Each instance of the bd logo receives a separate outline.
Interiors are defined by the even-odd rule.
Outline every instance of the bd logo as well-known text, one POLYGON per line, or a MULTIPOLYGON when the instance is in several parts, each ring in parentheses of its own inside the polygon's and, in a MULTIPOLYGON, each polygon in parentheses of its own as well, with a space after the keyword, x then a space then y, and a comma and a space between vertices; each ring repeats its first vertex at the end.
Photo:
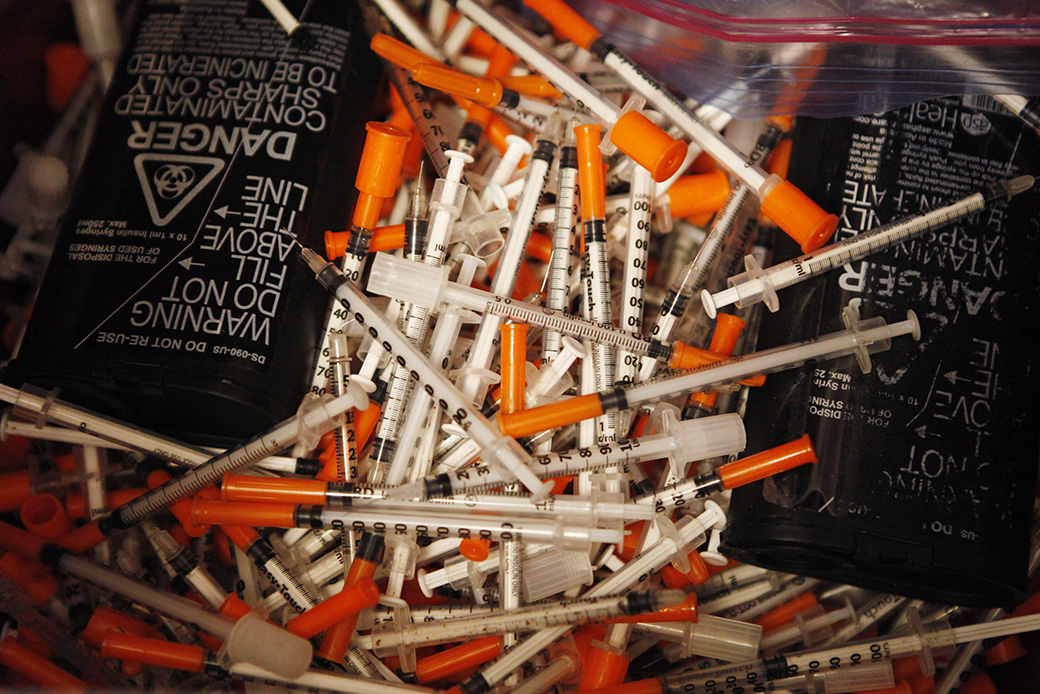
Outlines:
POLYGON ((981 113, 962 113, 960 116, 960 125, 966 132, 972 135, 985 135, 991 130, 991 124, 987 117, 981 113))

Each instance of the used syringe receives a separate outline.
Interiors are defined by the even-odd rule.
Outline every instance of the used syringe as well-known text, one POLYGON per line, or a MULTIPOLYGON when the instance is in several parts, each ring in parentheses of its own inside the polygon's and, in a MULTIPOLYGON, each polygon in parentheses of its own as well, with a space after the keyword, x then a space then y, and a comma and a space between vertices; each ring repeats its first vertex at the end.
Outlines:
MULTIPOLYGON (((470 309, 500 318, 528 324, 594 343, 625 350, 631 353, 667 361, 671 369, 689 369, 709 363, 721 362, 725 357, 677 341, 668 343, 640 337, 619 329, 557 311, 449 281, 444 269, 434 268, 395 257, 385 253, 379 253, 374 256, 367 288, 369 292, 410 303, 438 307, 442 304, 470 309)), ((748 385, 760 385, 759 378, 748 385)))
POLYGON ((981 191, 921 215, 895 221, 765 269, 750 255, 745 258, 746 271, 730 278, 727 282, 729 288, 713 294, 704 289, 701 294, 702 303, 709 317, 714 318, 719 308, 733 304, 742 309, 761 301, 773 312, 779 310, 777 291, 872 254, 877 253, 978 212, 989 205, 1008 200, 1014 196, 1030 189, 1034 183, 1034 177, 1026 175, 994 182, 981 191))
POLYGON ((1032 128, 1040 132, 1040 102, 1036 99, 1030 99, 1020 95, 1010 94, 995 94, 994 98, 1019 117, 1032 128))
MULTIPOLYGON (((389 626, 376 629, 370 637, 361 637, 358 644, 363 648, 370 648, 379 656, 394 654, 399 646, 416 647, 454 642, 486 635, 539 630, 564 624, 573 625, 607 620, 630 615, 645 615, 649 621, 650 613, 682 603, 688 597, 683 590, 655 590, 651 591, 635 591, 622 595, 569 599, 546 603, 537 603, 516 609, 497 611, 437 622, 422 622, 403 625, 393 621, 389 626)), ((678 614, 677 619, 689 619, 689 614, 678 614)))
MULTIPOLYGON (((634 439, 617 441, 559 452, 551 452, 534 457, 539 477, 550 478, 589 472, 607 467, 626 466, 640 461, 672 456, 686 460, 734 454, 742 451, 746 443, 743 420, 735 412, 712 417, 680 422, 675 429, 634 439)), ((426 477, 409 484, 389 489, 385 492, 389 499, 433 498, 469 494, 502 486, 505 481, 494 470, 482 463, 465 468, 426 477)))
MULTIPOLYGON (((123 633, 113 629, 105 634, 101 650, 103 657, 121 659, 127 662, 146 663, 188 672, 204 673, 211 678, 214 674, 225 673, 235 678, 262 682, 264 687, 280 682, 290 689, 302 688, 314 691, 322 691, 348 694, 430 694, 433 689, 368 678, 363 678, 315 669, 309 669, 290 677, 280 673, 272 673, 260 665, 230 662, 220 653, 209 651, 200 646, 173 643, 152 637, 123 633)), ((187 688, 183 682, 180 687, 187 688)))
MULTIPOLYGON (((9 409, 0 414, 0 442, 11 435, 83 446, 92 446, 115 450, 145 452, 173 463, 193 467, 203 464, 223 449, 194 446, 70 404, 58 398, 50 398, 47 392, 28 384, 23 384, 22 389, 14 392, 34 395, 20 404, 19 416, 30 417, 30 422, 15 418, 15 408, 9 409), (46 409, 46 420, 67 422, 62 427, 45 424, 38 426, 32 420, 38 420, 42 408, 46 409), (101 433, 97 426, 104 428, 105 432, 101 433)), ((312 477, 320 471, 321 465, 317 459, 273 455, 256 462, 252 467, 274 472, 312 477)), ((5 399, 0 392, 0 400, 5 399)))
MULTIPOLYGON (((378 498, 380 510, 393 511, 414 509, 414 501, 402 501, 402 497, 388 498, 387 492, 358 487, 350 483, 333 483, 317 480, 294 480, 246 475, 227 475, 221 487, 224 501, 325 505, 336 508, 352 507, 355 502, 370 502, 378 498)), ((459 507, 469 512, 518 513, 547 513, 566 516, 589 516, 628 523, 653 518, 653 508, 641 509, 618 498, 596 493, 591 497, 551 496, 534 506, 526 496, 503 494, 476 495, 468 494, 437 499, 435 503, 446 508, 459 507)))
POLYGON ((889 325, 880 317, 860 321, 857 304, 854 300, 844 311, 846 329, 808 340, 750 354, 707 366, 676 376, 659 378, 602 392, 579 396, 510 414, 500 413, 498 419, 500 430, 510 436, 521 437, 602 415, 605 411, 622 410, 740 380, 756 374, 768 374, 796 367, 812 360, 820 361, 855 354, 865 372, 870 368, 869 354, 888 349, 893 337, 908 334, 920 339, 920 326, 914 311, 908 311, 906 320, 889 325))
MULTIPOLYGON (((178 464, 194 466, 213 457, 198 447, 189 445, 72 404, 58 398, 58 391, 47 391, 27 383, 19 389, 0 384, 0 400, 14 405, 12 414, 35 423, 38 429, 49 421, 73 431, 79 432, 101 440, 115 443, 178 464)), ((90 445, 99 445, 96 440, 90 445)))
POLYGON ((760 480, 801 465, 817 462, 817 457, 808 433, 800 438, 742 459, 727 463, 715 469, 688 479, 683 479, 650 493, 636 497, 630 502, 634 505, 646 505, 655 508, 657 513, 669 512, 694 500, 760 480))
MULTIPOLYGON (((821 650, 809 650, 708 669, 663 676, 654 680, 644 680, 610 690, 612 694, 621 694, 627 691, 649 692, 656 691, 662 694, 719 694, 725 691, 735 691, 807 672, 816 671, 823 667, 835 670, 916 654, 929 659, 932 649, 948 649, 960 644, 1033 631, 1040 629, 1040 614, 1018 617, 953 628, 945 627, 892 638, 877 638, 821 650)), ((599 694, 607 694, 605 690, 591 690, 599 694)))
POLYGON ((295 527, 328 527, 381 534, 406 534, 437 539, 452 537, 485 539, 495 541, 517 541, 550 543, 568 549, 586 551, 594 544, 620 542, 623 538, 623 530, 619 521, 611 529, 582 525, 574 515, 556 516, 544 513, 500 513, 462 514, 451 509, 434 505, 388 510, 382 507, 339 509, 321 506, 265 503, 237 503, 197 499, 193 504, 192 517, 195 521, 224 525, 245 525, 288 528, 295 527))

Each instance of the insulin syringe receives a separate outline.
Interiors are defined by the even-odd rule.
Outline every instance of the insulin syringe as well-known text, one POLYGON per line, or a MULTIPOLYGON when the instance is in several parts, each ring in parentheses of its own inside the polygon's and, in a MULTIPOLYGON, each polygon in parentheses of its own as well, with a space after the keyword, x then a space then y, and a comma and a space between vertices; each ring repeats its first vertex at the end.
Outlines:
MULTIPOLYGON (((704 459, 738 453, 746 446, 746 436, 742 419, 735 412, 678 423, 676 427, 661 433, 563 451, 555 451, 535 456, 535 468, 539 476, 544 479, 589 472, 609 467, 623 467, 643 461, 673 456, 682 460, 704 459)), ((495 471, 483 462, 469 467, 426 477, 385 491, 389 499, 439 498, 460 495, 467 496, 501 486, 505 480, 495 471)))
POLYGON ((1034 177, 1026 175, 989 184, 982 190, 950 204, 917 216, 906 218, 884 225, 765 269, 750 255, 745 258, 746 271, 728 279, 728 289, 712 294, 704 290, 701 294, 702 303, 708 315, 714 319, 719 308, 734 304, 740 309, 762 301, 774 313, 778 308, 777 291, 859 259, 884 250, 971 215, 992 204, 1004 201, 1031 188, 1034 182, 1034 177))
MULTIPOLYGON (((565 335, 661 360, 667 360, 670 368, 680 370, 722 361, 724 357, 677 341, 668 343, 644 338, 616 328, 496 294, 448 281, 445 268, 436 268, 377 252, 373 258, 367 290, 371 293, 437 309, 443 304, 478 311, 484 314, 544 328, 565 335)), ((759 385, 761 380, 751 380, 748 385, 759 385)))
POLYGON ((495 611, 489 614, 478 614, 439 622, 421 622, 404 625, 394 622, 388 627, 376 630, 371 636, 358 638, 362 647, 369 645, 378 656, 394 654, 399 646, 416 647, 463 641, 486 635, 534 631, 562 625, 572 625, 656 612, 665 608, 681 604, 688 597, 683 590, 650 590, 598 597, 567 599, 546 603, 537 603, 511 610, 495 611))
POLYGON ((920 323, 911 310, 905 320, 888 325, 881 317, 860 320, 857 299, 842 311, 846 329, 801 342, 794 343, 704 366, 678 375, 653 379, 637 384, 617 387, 612 390, 577 396, 513 413, 498 413, 499 429, 508 436, 521 437, 599 416, 606 411, 618 411, 748 378, 755 374, 767 374, 797 367, 810 362, 832 359, 847 355, 855 355, 864 373, 870 370, 869 354, 888 349, 893 337, 909 334, 920 340, 920 323))
MULTIPOLYGON (((735 663, 705 670, 694 670, 660 677, 654 690, 666 694, 702 694, 738 691, 743 687, 761 685, 796 674, 819 669, 823 663, 829 669, 844 669, 867 663, 913 655, 922 657, 922 669, 932 658, 932 649, 945 650, 956 645, 1032 631, 1040 629, 1040 614, 1017 617, 952 628, 943 626, 933 630, 921 630, 909 635, 865 640, 821 650, 805 651, 742 663, 735 663)), ((643 680, 641 691, 652 691, 643 680)), ((599 694, 605 694, 607 690, 592 690, 599 694)))

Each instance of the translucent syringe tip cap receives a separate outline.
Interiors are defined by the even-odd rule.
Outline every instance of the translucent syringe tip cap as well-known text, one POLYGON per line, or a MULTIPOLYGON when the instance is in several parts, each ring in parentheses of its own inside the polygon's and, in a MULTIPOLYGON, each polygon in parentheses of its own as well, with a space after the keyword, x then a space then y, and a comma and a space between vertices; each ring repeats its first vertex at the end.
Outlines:
POLYGON ((555 548, 523 560, 522 585, 523 597, 526 602, 533 602, 577 587, 591 584, 593 580, 593 571, 587 552, 575 551, 566 551, 555 548))
POLYGON ((419 550, 417 543, 408 536, 394 536, 388 540, 388 544, 394 549, 388 570, 392 574, 401 574, 407 581, 415 576, 417 555, 419 550))
POLYGON ((312 660, 313 652, 311 645, 306 639, 295 635, 267 621, 257 613, 250 612, 239 619, 232 628, 217 658, 228 666, 241 663, 255 665, 286 678, 295 679, 301 676, 308 668, 312 660))
POLYGON ((581 120, 572 116, 568 121, 565 127, 565 132, 563 146, 572 147, 576 147, 576 142, 575 129, 581 124, 581 120))
POLYGON ((647 596, 651 603, 651 609, 647 612, 655 612, 670 607, 674 607, 680 605, 686 601, 688 597, 687 593, 683 590, 679 589, 659 589, 661 590, 647 591, 647 596))
POLYGON ((675 446, 674 456, 686 460, 704 460, 741 451, 746 447, 746 436, 742 418, 736 412, 678 422, 676 427, 666 429, 666 433, 674 438, 675 446))
POLYGON ((997 181, 987 186, 984 192, 984 197, 987 202, 993 202, 1009 200, 1014 196, 1026 191, 1033 187, 1035 180, 1033 176, 1028 175, 1024 175, 1013 178, 997 181))
POLYGON ((456 282, 464 286, 470 286, 477 270, 487 266, 483 260, 476 256, 468 253, 463 253, 458 256, 460 267, 456 278, 456 282))
POLYGON ((823 679, 823 691, 827 693, 836 692, 857 692, 885 690, 896 685, 891 660, 881 660, 875 662, 862 664, 854 668, 841 668, 834 670, 812 673, 808 676, 823 679))
POLYGON ((372 293, 393 298, 407 303, 411 303, 430 308, 436 305, 443 285, 447 280, 444 269, 395 257, 386 253, 375 253, 366 290, 372 293))
POLYGON ((563 119, 558 112, 553 112, 547 119, 537 139, 550 142, 554 144, 559 144, 564 137, 564 123, 563 119))
POLYGON ((1017 195, 1030 189, 1033 187, 1035 180, 1034 176, 1027 175, 1023 175, 1010 180, 1006 185, 1009 197, 1017 195))
POLYGON ((683 656, 699 655, 731 662, 743 662, 757 657, 762 631, 760 626, 741 621, 723 618, 712 615, 700 614, 697 622, 690 624, 683 645, 683 656))
POLYGON ((342 361, 350 358, 350 353, 346 336, 341 330, 336 330, 330 333, 329 338, 330 359, 336 361, 342 361))
POLYGON ((457 223, 452 231, 451 242, 463 242, 472 252, 475 257, 483 259, 493 257, 504 245, 503 229, 509 229, 512 213, 507 209, 495 209, 468 220, 464 220, 457 223))

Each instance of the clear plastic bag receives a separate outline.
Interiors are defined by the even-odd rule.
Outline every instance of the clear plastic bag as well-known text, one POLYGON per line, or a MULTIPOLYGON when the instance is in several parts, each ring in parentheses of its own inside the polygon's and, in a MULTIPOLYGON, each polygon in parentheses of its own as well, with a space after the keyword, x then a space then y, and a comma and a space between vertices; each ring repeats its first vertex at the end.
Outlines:
POLYGON ((599 0, 574 0, 574 7, 624 51, 658 78, 701 102, 717 106, 740 118, 775 114, 826 116, 856 115, 888 110, 936 96, 963 94, 1040 94, 1040 1, 1001 0, 996 2, 953 0, 925 3, 912 0, 599 0))

